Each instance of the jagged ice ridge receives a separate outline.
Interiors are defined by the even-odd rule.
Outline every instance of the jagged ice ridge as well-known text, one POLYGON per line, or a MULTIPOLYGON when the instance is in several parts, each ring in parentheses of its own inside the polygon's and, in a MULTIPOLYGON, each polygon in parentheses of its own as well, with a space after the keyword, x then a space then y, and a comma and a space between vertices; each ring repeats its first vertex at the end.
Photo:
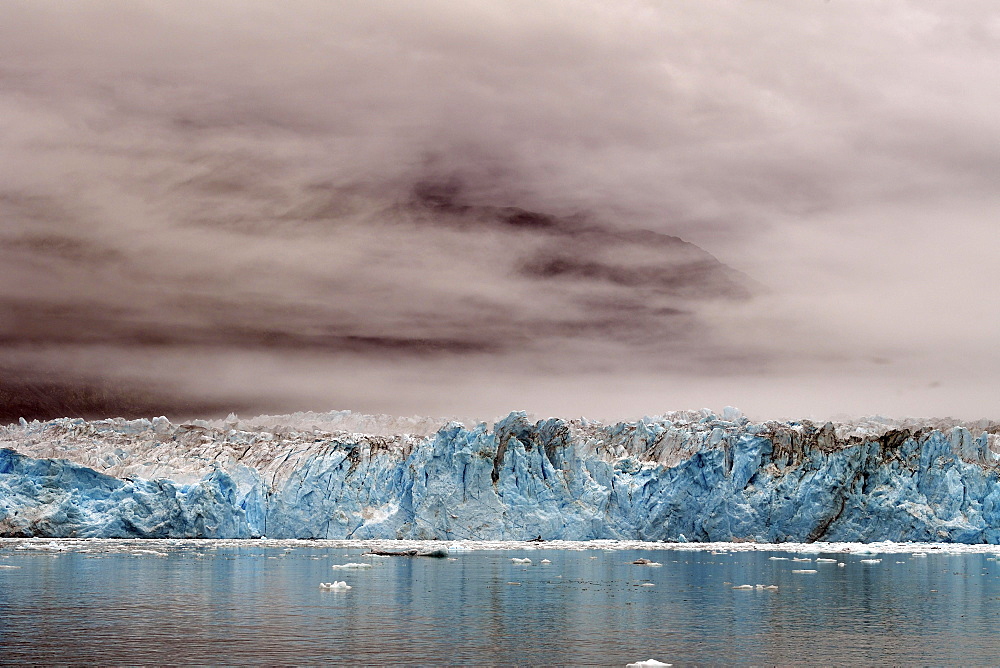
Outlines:
POLYGON ((719 416, 707 410, 678 412, 612 426, 585 420, 547 419, 532 423, 524 413, 513 413, 490 426, 442 423, 420 418, 380 418, 340 412, 171 425, 165 418, 91 421, 65 419, 0 427, 0 536, 203 538, 439 539, 443 540, 612 539, 659 541, 898 541, 1000 543, 1000 424, 874 418, 854 423, 753 422, 729 407, 719 416), (359 425, 372 434, 350 431, 359 425))

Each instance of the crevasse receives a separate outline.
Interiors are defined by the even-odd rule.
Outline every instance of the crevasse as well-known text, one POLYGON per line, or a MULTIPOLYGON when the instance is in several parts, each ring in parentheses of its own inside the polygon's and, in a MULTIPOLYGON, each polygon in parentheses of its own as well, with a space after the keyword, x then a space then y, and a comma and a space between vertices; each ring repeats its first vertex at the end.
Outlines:
POLYGON ((582 540, 604 538, 675 541, 904 541, 1000 543, 1000 493, 997 425, 966 425, 878 420, 861 423, 751 422, 731 408, 720 417, 708 411, 675 413, 612 426, 580 420, 548 419, 532 423, 524 413, 512 413, 492 426, 450 423, 431 434, 376 435, 272 425, 200 422, 173 426, 166 419, 32 422, 0 428, 0 535, 57 537, 378 538, 517 540, 536 538, 582 540))

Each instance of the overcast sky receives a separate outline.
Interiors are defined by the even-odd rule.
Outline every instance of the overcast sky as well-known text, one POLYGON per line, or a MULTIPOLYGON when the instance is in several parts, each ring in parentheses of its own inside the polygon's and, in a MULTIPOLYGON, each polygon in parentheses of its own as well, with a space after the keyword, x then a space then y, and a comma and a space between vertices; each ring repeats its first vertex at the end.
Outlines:
POLYGON ((1000 264, 1000 76, 1000 10, 994 2, 453 2, 6 2, 0 10, 0 395, 17 414, 151 412, 174 415, 349 409, 370 412, 491 417, 518 409, 546 415, 630 418, 677 409, 733 405, 758 418, 881 414, 1000 419, 1000 264))

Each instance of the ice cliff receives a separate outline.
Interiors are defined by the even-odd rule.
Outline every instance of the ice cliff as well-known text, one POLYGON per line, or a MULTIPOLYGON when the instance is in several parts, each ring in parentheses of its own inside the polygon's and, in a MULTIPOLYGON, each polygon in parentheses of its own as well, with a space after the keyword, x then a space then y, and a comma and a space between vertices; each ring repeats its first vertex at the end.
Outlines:
POLYGON ((857 423, 752 422, 731 408, 717 416, 709 411, 672 413, 631 423, 607 424, 549 419, 533 423, 522 413, 513 413, 492 426, 450 423, 434 431, 423 421, 393 423, 398 428, 413 427, 410 434, 380 435, 350 432, 342 412, 284 427, 277 421, 170 424, 166 419, 32 422, 0 428, 0 535, 67 537, 229 537, 509 539, 584 539, 607 538, 680 541, 931 541, 1000 544, 1000 425, 871 420, 857 423))

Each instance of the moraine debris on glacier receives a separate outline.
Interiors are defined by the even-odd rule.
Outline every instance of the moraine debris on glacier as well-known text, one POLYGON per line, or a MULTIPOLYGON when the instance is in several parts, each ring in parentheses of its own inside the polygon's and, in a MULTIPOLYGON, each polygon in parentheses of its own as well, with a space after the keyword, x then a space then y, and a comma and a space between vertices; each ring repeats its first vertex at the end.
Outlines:
MULTIPOLYGON (((682 541, 898 541, 1000 543, 1000 425, 889 421, 877 417, 860 423, 752 422, 728 407, 720 417, 706 410, 679 412, 611 426, 584 420, 547 419, 532 424, 524 413, 512 413, 491 428, 450 423, 430 434, 425 423, 397 421, 389 426, 413 428, 411 434, 377 435, 266 422, 236 420, 175 425, 165 420, 57 420, 0 427, 0 537, 130 537, 428 539, 522 540, 536 538, 574 540, 607 539, 682 541)), ((344 413, 325 414, 327 427, 342 426, 344 413)))

